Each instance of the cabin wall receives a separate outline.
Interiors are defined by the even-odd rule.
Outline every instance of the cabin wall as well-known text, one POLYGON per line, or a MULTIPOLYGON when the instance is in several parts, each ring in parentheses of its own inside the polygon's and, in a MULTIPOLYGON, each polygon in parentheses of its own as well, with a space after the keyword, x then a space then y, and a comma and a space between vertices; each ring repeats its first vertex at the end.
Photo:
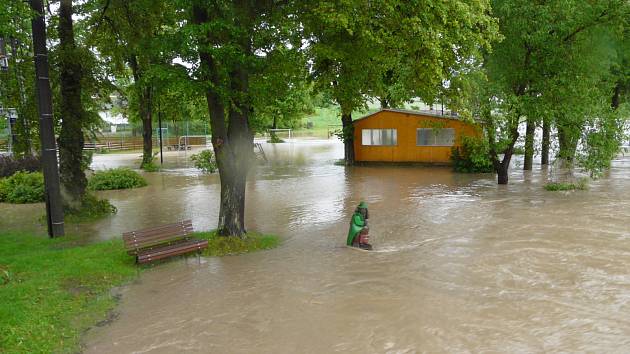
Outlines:
POLYGON ((482 133, 477 126, 459 120, 386 111, 382 111, 362 120, 354 121, 354 144, 356 161, 373 161, 410 162, 450 164, 451 146, 416 146, 416 129, 421 128, 453 128, 455 132, 455 146, 461 145, 461 136, 478 136, 482 133), (365 146, 361 144, 361 129, 397 129, 397 146, 365 146))

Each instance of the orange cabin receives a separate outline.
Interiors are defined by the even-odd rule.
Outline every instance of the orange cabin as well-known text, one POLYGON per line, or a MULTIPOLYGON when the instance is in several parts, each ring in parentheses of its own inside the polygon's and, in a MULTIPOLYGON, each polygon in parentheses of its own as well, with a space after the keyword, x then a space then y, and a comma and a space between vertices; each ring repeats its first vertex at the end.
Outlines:
POLYGON ((481 131, 478 125, 463 121, 454 116, 440 114, 435 111, 412 111, 393 109, 384 109, 377 112, 358 119, 353 122, 354 130, 354 140, 355 160, 361 162, 410 162, 444 164, 450 164, 451 147, 456 146, 461 146, 461 136, 480 136, 481 131))

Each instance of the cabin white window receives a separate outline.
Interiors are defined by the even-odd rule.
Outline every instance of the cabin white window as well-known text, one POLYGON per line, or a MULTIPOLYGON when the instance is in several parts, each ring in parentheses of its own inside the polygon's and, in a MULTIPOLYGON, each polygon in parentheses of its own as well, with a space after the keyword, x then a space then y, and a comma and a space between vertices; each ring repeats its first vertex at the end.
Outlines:
POLYGON ((422 128, 417 129, 416 144, 418 146, 453 146, 455 138, 455 130, 452 128, 442 128, 440 129, 422 128))
POLYGON ((379 146, 393 146, 397 145, 397 129, 362 129, 362 145, 379 146))

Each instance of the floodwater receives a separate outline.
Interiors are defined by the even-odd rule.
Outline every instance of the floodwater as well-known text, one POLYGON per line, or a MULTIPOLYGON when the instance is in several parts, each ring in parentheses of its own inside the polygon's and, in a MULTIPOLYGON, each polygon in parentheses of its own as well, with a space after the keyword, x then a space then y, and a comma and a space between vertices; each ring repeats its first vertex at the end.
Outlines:
MULTIPOLYGON (((391 167, 345 167, 332 164, 344 154, 342 144, 325 141, 305 141, 264 147, 271 162, 256 169, 247 185, 246 225, 251 229, 280 235, 283 241, 277 249, 240 256, 180 259, 160 264, 141 273, 133 283, 121 289, 122 296, 114 322, 89 330, 84 341, 85 353, 171 353, 180 351, 206 353, 274 353, 557 352, 630 352, 630 157, 616 160, 607 176, 592 183, 589 191, 547 192, 542 187, 550 173, 537 167, 527 174, 514 167, 509 186, 497 186, 493 175, 456 175, 447 168, 391 167), (370 235, 376 252, 363 252, 343 247, 351 214, 358 201, 365 200, 370 206, 370 235)), ((146 174, 151 186, 142 189, 102 193, 120 210, 117 216, 92 224, 75 226, 73 230, 94 240, 118 236, 123 231, 191 217, 196 230, 212 229, 217 222, 219 187, 217 175, 203 176, 190 169, 182 152, 168 155, 165 173, 146 174)), ((134 166, 137 155, 104 155, 95 157, 94 168, 122 165, 134 166)), ((1 204, 0 211, 13 222, 35 218, 32 205, 12 210, 1 204)))

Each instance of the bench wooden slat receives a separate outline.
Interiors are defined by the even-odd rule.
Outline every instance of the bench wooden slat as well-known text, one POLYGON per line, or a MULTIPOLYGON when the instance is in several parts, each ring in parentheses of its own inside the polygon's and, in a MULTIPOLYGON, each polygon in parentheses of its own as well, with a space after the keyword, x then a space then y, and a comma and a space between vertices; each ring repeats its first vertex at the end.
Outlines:
POLYGON ((145 263, 177 255, 201 250, 208 247, 208 241, 191 238, 190 235, 193 231, 191 220, 186 220, 176 223, 152 227, 134 231, 123 233, 123 239, 125 248, 128 254, 136 256, 136 263, 145 263))
POLYGON ((173 256, 200 250, 208 247, 208 240, 187 240, 189 241, 174 244, 169 246, 143 252, 138 254, 137 259, 137 263, 145 263, 173 256))
POLYGON ((149 237, 135 237, 129 238, 125 240, 125 247, 128 249, 134 249, 146 247, 165 242, 172 241, 189 237, 190 233, 186 231, 178 230, 169 234, 154 235, 149 237))
POLYGON ((132 231, 123 233, 123 237, 135 234, 138 235, 148 235, 153 233, 162 231, 166 229, 181 228, 187 228, 192 229, 192 223, 189 219, 181 222, 153 227, 132 231))

